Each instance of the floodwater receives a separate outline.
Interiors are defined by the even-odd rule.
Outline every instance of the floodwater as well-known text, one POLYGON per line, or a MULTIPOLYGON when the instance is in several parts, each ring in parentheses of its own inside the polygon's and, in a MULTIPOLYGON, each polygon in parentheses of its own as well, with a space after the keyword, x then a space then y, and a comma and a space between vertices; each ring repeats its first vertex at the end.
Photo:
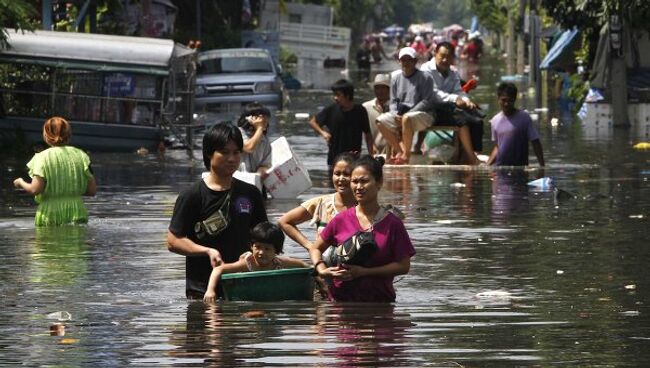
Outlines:
MULTIPOLYGON (((406 214, 406 226, 417 250, 409 275, 397 278, 397 302, 391 305, 336 304, 321 302, 248 303, 224 302, 211 307, 184 299, 184 257, 168 252, 164 239, 177 192, 199 178, 202 168, 199 151, 191 162, 183 151, 168 151, 164 156, 127 154, 91 154, 101 192, 87 202, 92 217, 88 225, 35 229, 33 225, 34 204, 30 196, 13 191, 10 180, 24 173, 25 157, 4 157, 0 166, 0 308, 0 365, 21 364, 32 366, 293 366, 373 366, 450 367, 599 366, 636 367, 650 366, 650 249, 648 245, 650 196, 650 155, 633 149, 627 130, 616 130, 608 141, 586 139, 578 123, 568 121, 551 128, 547 114, 542 114, 539 125, 548 165, 543 173, 537 171, 446 168, 386 168, 382 201, 396 205, 406 214), (557 198, 550 192, 537 192, 525 184, 541 175, 554 177, 558 187, 571 194, 557 198), (250 318, 249 311, 262 311, 261 317, 250 318)), ((305 121, 293 121, 294 113, 311 111, 329 102, 327 93, 303 92, 294 96, 288 114, 281 116, 273 136, 285 135, 309 169, 315 186, 295 200, 271 200, 267 203, 270 219, 275 219, 304 199, 330 191, 325 176, 325 144, 311 132, 305 121)), ((493 114, 496 77, 501 72, 488 61, 482 65, 480 86, 473 95, 493 114)), ((306 252, 288 240, 287 255, 307 259, 306 252)), ((358 91, 360 100, 370 92, 358 91)), ((486 152, 491 145, 486 131, 486 152)))

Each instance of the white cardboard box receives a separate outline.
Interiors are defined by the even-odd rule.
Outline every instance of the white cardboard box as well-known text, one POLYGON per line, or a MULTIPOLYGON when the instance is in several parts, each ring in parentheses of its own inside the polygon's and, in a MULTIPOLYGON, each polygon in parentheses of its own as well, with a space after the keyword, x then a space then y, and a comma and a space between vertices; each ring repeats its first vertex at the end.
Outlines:
POLYGON ((264 181, 264 185, 273 198, 286 199, 291 198, 295 198, 301 193, 308 189, 312 186, 308 171, 293 153, 285 137, 281 137, 271 143, 272 149, 272 167, 267 171, 269 175, 264 181))
POLYGON ((260 174, 241 171, 236 171, 233 175, 233 177, 250 184, 256 186, 261 193, 262 190, 262 180, 260 174))
MULTIPOLYGON (((235 171, 233 177, 252 185, 256 186, 261 193, 262 190, 262 182, 260 174, 240 171, 235 171)), ((203 178, 209 175, 209 172, 203 172, 201 176, 203 178)))

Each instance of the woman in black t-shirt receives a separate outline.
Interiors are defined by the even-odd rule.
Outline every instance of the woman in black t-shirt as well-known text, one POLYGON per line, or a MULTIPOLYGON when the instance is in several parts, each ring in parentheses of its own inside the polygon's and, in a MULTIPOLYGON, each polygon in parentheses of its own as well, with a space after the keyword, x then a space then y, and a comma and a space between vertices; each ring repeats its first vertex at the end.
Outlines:
POLYGON ((233 178, 233 173, 239 168, 243 141, 240 130, 232 124, 222 123, 214 126, 203 136, 203 157, 205 166, 211 173, 182 192, 177 198, 167 236, 168 250, 186 256, 186 294, 188 298, 203 298, 212 268, 223 262, 230 263, 235 262, 241 254, 248 250, 250 229, 267 218, 262 197, 256 187, 233 178))

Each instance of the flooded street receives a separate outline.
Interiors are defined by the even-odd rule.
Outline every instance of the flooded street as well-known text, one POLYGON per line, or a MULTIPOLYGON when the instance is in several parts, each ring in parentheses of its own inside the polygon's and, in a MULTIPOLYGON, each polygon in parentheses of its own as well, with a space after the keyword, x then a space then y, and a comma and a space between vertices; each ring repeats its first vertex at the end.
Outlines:
MULTIPOLYGON (((394 204, 406 214, 405 224, 417 251, 408 275, 396 278, 397 303, 390 305, 301 302, 265 303, 224 302, 212 307, 185 300, 185 258, 167 251, 165 237, 177 193, 198 179, 203 169, 200 150, 190 162, 185 151, 169 151, 162 157, 153 155, 90 153, 99 186, 98 196, 86 200, 91 218, 87 226, 33 228, 35 206, 31 197, 12 188, 11 181, 19 175, 26 177, 24 165, 30 157, 0 157, 0 222, 0 365, 23 364, 30 366, 247 366, 256 367, 361 366, 460 367, 585 366, 650 367, 650 249, 648 245, 650 196, 650 153, 631 149, 634 141, 627 130, 615 129, 611 140, 595 140, 585 136, 578 122, 564 121, 552 128, 547 114, 541 114, 539 127, 547 165, 544 172, 451 167, 385 168, 382 202, 394 204), (561 196, 532 190, 526 183, 541 176, 553 176, 558 187, 572 195, 561 196), (261 317, 249 318, 249 311, 262 311, 261 317)), ((294 93, 288 112, 279 117, 271 139, 284 135, 310 172, 314 187, 294 200, 268 200, 268 218, 275 220, 307 198, 330 191, 325 164, 325 145, 304 120, 294 120, 295 113, 311 112, 329 103, 329 92, 294 93)), ((488 117, 496 112, 494 93, 500 72, 490 60, 483 61, 478 89, 472 93, 480 104, 488 104, 488 117)), ((287 238, 285 253, 306 260, 307 252, 287 238)), ((369 99, 368 87, 354 95, 358 103, 369 99)), ((486 123, 484 155, 492 147, 486 123)), ((305 224, 301 228, 313 239, 314 231, 305 224)))

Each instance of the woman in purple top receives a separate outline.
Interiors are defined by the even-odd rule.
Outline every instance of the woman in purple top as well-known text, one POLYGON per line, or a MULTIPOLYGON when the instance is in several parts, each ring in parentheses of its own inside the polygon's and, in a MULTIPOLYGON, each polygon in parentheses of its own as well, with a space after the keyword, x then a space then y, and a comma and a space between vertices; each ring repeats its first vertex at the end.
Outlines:
POLYGON ((310 248, 310 257, 315 266, 315 270, 319 275, 332 280, 329 298, 334 301, 367 302, 394 302, 396 297, 393 285, 394 276, 408 273, 410 268, 410 259, 416 252, 401 220, 395 215, 381 207, 378 201, 378 193, 382 185, 382 167, 384 163, 382 158, 376 159, 366 154, 354 163, 351 178, 351 187, 358 205, 337 215, 324 229, 310 248), (341 244, 358 231, 371 231, 378 247, 364 266, 349 265, 345 264, 328 268, 322 259, 322 253, 331 245, 341 244))

